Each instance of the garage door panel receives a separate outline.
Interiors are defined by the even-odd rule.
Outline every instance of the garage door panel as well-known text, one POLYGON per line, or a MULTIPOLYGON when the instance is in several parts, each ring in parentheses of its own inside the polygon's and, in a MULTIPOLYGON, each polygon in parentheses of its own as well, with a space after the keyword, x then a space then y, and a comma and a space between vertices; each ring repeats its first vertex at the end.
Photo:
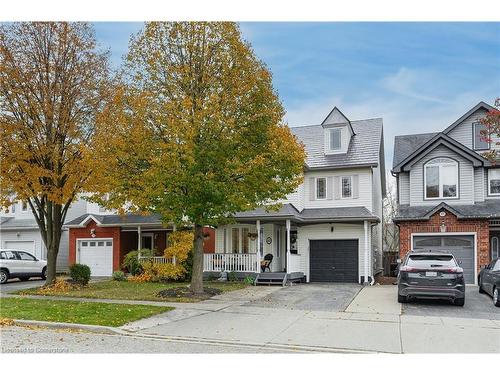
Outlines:
POLYGON ((113 268, 112 267, 113 259, 112 240, 79 240, 79 263, 88 265, 91 271, 91 276, 111 276, 113 268))
POLYGON ((358 282, 358 240, 314 240, 310 242, 310 280, 314 282, 358 282))
POLYGON ((448 251, 460 262, 460 267, 464 269, 464 276, 466 283, 471 284, 475 283, 475 265, 474 242, 474 236, 466 235, 428 236, 423 235, 421 236, 414 236, 413 241, 413 250, 448 251))

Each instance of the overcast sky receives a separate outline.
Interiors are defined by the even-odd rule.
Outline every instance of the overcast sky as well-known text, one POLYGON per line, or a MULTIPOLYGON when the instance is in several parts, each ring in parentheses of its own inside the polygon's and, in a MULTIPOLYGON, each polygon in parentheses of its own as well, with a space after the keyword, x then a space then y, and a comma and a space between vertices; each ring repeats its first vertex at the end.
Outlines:
MULTIPOLYGON (((384 120, 386 163, 388 169, 392 164, 393 140, 395 135, 438 131, 442 130, 481 100, 492 104, 500 94, 500 23, 242 23, 241 27, 245 38, 251 43, 258 57, 266 63, 273 74, 273 81, 287 112, 286 119, 290 127, 320 123, 335 105, 351 120, 380 117, 384 120)), ((95 23, 97 37, 103 47, 110 48, 114 65, 119 66, 128 46, 129 36, 143 28, 141 23, 95 23)))

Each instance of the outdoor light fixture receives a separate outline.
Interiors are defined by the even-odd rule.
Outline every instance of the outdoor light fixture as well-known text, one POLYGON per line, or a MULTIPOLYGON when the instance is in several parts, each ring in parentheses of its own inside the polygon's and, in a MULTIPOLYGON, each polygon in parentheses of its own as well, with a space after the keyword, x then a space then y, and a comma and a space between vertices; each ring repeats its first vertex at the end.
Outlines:
POLYGON ((90 230, 90 234, 93 239, 95 236, 96 236, 94 227, 93 229, 90 230))

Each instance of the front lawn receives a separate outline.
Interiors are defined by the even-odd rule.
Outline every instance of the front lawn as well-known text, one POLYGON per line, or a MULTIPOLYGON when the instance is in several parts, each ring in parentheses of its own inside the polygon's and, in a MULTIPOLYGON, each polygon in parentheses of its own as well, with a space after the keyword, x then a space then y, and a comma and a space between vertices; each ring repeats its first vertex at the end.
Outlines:
MULTIPOLYGON (((185 298, 166 298, 158 297, 157 293, 162 290, 171 288, 175 288, 190 285, 187 283, 155 283, 149 282, 141 283, 125 281, 104 281, 100 282, 91 283, 80 289, 67 291, 49 290, 41 290, 38 288, 29 289, 17 293, 20 294, 32 294, 86 298, 107 299, 139 300, 177 302, 195 302, 199 299, 185 298)), ((205 282, 203 286, 207 287, 219 289, 226 292, 244 288, 248 285, 241 282, 205 282)))
POLYGON ((172 310, 172 307, 162 306, 135 305, 123 304, 70 301, 60 301, 44 300, 24 298, 0 298, 0 318, 31 320, 73 323, 110 326, 117 327, 129 322, 172 310))

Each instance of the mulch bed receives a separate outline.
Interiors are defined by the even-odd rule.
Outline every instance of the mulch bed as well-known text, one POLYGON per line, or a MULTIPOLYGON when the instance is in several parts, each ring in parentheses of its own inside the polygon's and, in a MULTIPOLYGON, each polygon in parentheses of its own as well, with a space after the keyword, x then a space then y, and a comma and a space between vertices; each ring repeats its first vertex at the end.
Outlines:
POLYGON ((169 298, 183 298, 202 299, 206 299, 222 293, 222 290, 214 288, 210 288, 206 287, 203 294, 195 294, 187 287, 178 287, 176 288, 171 288, 160 291, 157 295, 158 297, 169 298))
POLYGON ((397 278, 395 277, 380 276, 376 276, 375 279, 375 283, 381 285, 393 285, 397 282, 397 278))

